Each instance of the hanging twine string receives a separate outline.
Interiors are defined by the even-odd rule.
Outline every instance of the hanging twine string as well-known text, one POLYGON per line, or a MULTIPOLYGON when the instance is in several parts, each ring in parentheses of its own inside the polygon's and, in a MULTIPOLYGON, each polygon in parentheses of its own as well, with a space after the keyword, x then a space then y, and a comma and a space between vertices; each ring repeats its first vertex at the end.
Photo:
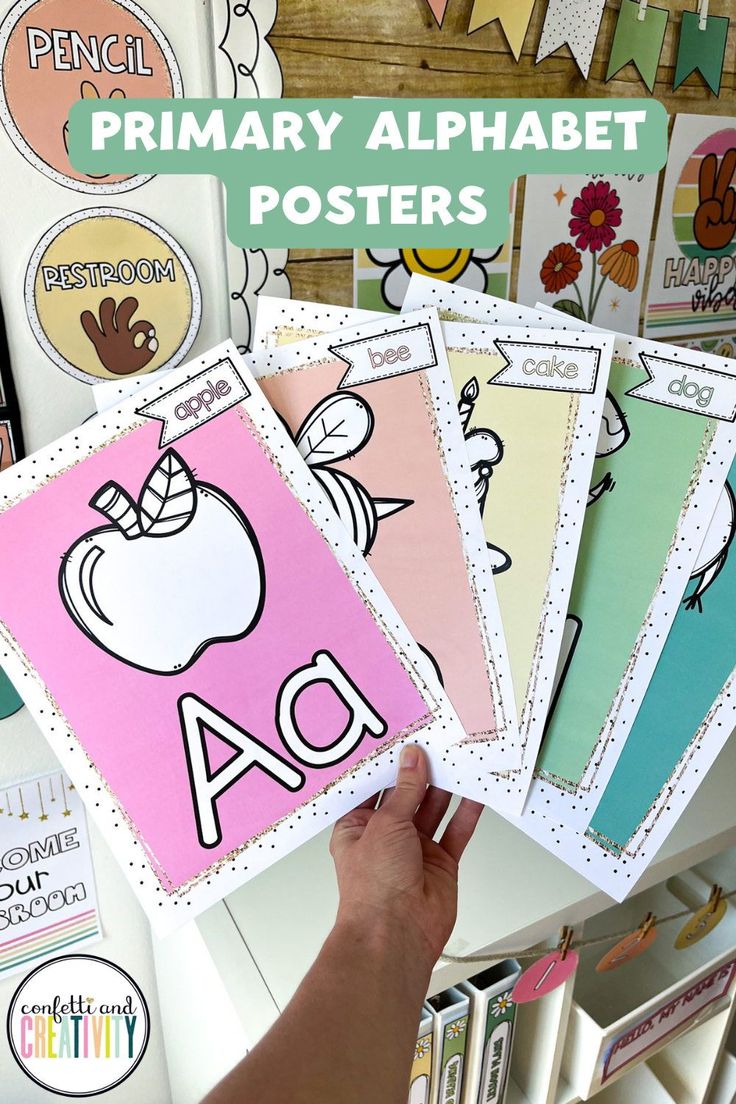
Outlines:
MULTIPOLYGON (((481 955, 461 956, 455 956, 444 954, 440 955, 440 961, 453 964, 488 963, 506 959, 529 960, 540 958, 549 953, 553 948, 546 946, 541 948, 520 950, 495 950, 491 953, 481 955)), ((631 927, 591 939, 573 940, 569 945, 569 949, 577 950, 583 948, 597 946, 619 940, 632 933, 631 927)), ((688 908, 664 917, 657 917, 656 922, 657 926, 692 916, 695 910, 688 908)), ((721 898, 729 899, 736 896, 736 889, 722 894, 721 898)))

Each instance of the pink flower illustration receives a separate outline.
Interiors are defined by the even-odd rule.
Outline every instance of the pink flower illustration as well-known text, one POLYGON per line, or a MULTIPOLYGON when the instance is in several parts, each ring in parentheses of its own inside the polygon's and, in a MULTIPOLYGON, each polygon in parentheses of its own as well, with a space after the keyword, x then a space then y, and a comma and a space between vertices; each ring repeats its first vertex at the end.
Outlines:
POLYGON ((611 245, 616 237, 615 229, 621 225, 622 215, 618 194, 607 181, 594 181, 584 186, 580 194, 573 202, 571 210, 573 216, 569 222, 569 228, 578 248, 594 253, 611 245))

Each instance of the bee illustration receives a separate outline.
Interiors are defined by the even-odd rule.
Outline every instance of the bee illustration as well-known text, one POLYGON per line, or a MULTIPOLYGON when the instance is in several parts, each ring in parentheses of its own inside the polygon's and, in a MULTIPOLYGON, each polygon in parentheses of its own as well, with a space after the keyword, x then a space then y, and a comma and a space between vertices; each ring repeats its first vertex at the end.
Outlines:
POLYGON ((393 498, 375 497, 352 476, 332 466, 342 460, 350 459, 365 447, 372 435, 375 422, 373 411, 367 402, 355 393, 347 391, 330 394, 313 408, 293 438, 298 451, 309 467, 341 520, 364 555, 368 555, 376 540, 379 522, 413 505, 413 500, 393 498))
MULTIPOLYGON (((462 388, 458 408, 469 457, 475 492, 481 514, 483 515, 492 474, 495 467, 502 461, 504 453, 503 443, 496 433, 486 428, 468 429, 480 391, 477 377, 471 377, 462 388)), ((490 553, 492 573, 499 574, 509 569, 512 562, 511 557, 499 547, 487 542, 487 547, 490 553)))

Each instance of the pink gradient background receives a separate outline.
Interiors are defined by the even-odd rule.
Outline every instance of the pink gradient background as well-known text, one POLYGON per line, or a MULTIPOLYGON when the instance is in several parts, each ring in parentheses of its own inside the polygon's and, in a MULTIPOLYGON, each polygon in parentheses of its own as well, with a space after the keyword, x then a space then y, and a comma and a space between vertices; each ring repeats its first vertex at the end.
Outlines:
MULTIPOLYGON (((466 567, 462 536, 446 480, 422 385, 427 386, 425 373, 413 372, 349 389, 367 401, 375 414, 375 428, 367 445, 350 459, 334 465, 357 479, 375 497, 414 500, 411 506, 379 522, 377 539, 367 559, 370 565, 416 640, 433 654, 442 672, 445 687, 468 735, 495 731, 493 701, 474 599, 466 567)), ((336 360, 290 371, 259 381, 268 400, 296 433, 317 402, 336 390, 345 373, 345 363, 336 360)))
MULTIPOLYGON (((323 540, 257 443, 237 410, 232 410, 173 445, 201 480, 222 488, 240 505, 257 534, 266 567, 266 602, 261 620, 251 635, 242 640, 211 645, 189 670, 174 676, 157 676, 139 671, 110 656, 88 639, 67 614, 59 595, 57 581, 61 556, 83 534, 105 522, 87 502, 108 479, 115 479, 137 499, 143 480, 158 457, 159 424, 145 425, 82 462, 0 516, 0 541, 6 550, 0 584, 0 616, 26 652, 158 864, 157 874, 169 888, 179 886, 304 802, 381 743, 366 736, 354 754, 333 769, 306 769, 306 786, 294 795, 254 768, 217 801, 223 839, 218 848, 204 849, 198 843, 177 707, 178 697, 187 692, 195 693, 288 759, 275 727, 274 712, 277 691, 290 672, 310 662, 316 650, 328 649, 388 723, 387 740, 427 714, 427 707, 323 540)), ((331 743, 344 717, 326 691, 317 687, 300 698, 298 719, 312 743, 331 743)), ((199 592, 196 580, 182 580, 181 611, 206 601, 206 569, 199 592)), ((214 767, 230 755, 213 737, 209 756, 214 767)), ((93 782, 80 791, 85 802, 95 802, 93 782)))

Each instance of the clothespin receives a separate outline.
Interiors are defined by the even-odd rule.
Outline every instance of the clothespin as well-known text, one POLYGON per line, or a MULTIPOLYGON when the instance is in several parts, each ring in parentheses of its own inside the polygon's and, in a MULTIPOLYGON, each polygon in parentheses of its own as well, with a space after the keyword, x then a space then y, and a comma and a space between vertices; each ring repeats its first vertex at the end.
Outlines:
POLYGON ((639 0, 638 20, 643 22, 646 18, 647 12, 647 8, 648 0, 639 0))
POLYGON ((722 886, 714 884, 711 889, 711 895, 708 903, 710 907, 710 914, 714 914, 717 909, 723 894, 722 886))
POLYGON ((698 26, 700 31, 704 31, 706 28, 708 16, 708 12, 709 0, 699 0, 698 7, 698 12, 700 17, 698 26))
POLYGON ((656 924, 656 917, 652 912, 648 912, 641 924, 639 934, 639 941, 641 941, 656 924))
POLYGON ((560 961, 564 962, 570 949, 574 934, 574 928, 565 925, 561 930, 560 939, 558 946, 558 952, 560 956, 560 961))

